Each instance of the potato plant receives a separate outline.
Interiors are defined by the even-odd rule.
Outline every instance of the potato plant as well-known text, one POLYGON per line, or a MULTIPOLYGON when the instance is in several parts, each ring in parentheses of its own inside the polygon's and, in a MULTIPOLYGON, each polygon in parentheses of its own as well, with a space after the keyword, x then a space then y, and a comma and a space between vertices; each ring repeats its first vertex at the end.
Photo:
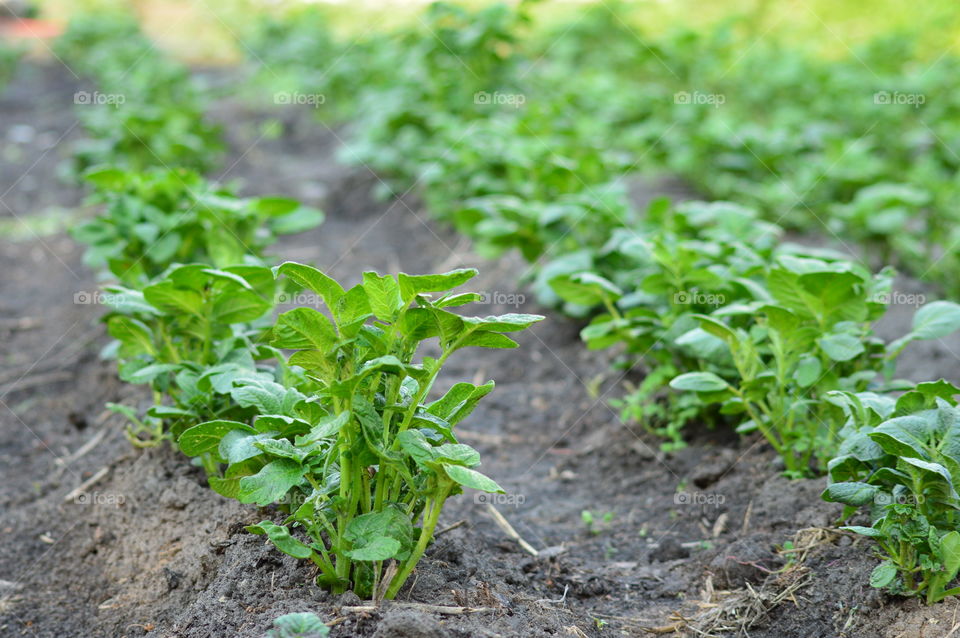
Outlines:
POLYGON ((280 526, 268 519, 248 529, 267 536, 280 551, 313 562, 320 570, 318 582, 340 593, 350 587, 361 596, 395 597, 430 544, 445 500, 465 488, 501 493, 503 489, 478 471, 479 453, 456 440, 453 429, 493 387, 493 381, 479 386, 464 382, 456 383, 438 398, 428 399, 445 362, 454 353, 467 347, 512 348, 518 344, 506 335, 526 328, 543 318, 536 315, 464 316, 450 310, 478 300, 479 294, 450 292, 475 276, 476 270, 463 269, 435 275, 387 275, 365 272, 362 283, 347 289, 315 268, 287 261, 276 271, 320 296, 329 314, 305 306, 280 314, 272 330, 272 346, 295 350, 287 364, 304 369, 306 381, 297 387, 306 398, 277 406, 282 412, 258 415, 252 422, 216 419, 185 430, 178 440, 181 450, 191 456, 207 456, 224 470, 210 479, 219 493, 261 506, 280 502, 289 515, 280 526), (438 356, 419 355, 422 342, 436 338, 438 356), (298 528, 308 537, 305 543, 291 533, 298 528))
POLYGON ((881 299, 889 291, 890 273, 873 276, 849 262, 783 255, 766 273, 766 287, 771 297, 740 308, 722 308, 709 315, 697 316, 704 331, 724 344, 733 366, 684 373, 671 381, 671 388, 695 392, 706 402, 720 403, 723 414, 737 415, 739 432, 759 431, 784 460, 788 475, 799 476, 823 470, 836 451, 839 440, 839 425, 831 420, 825 394, 838 390, 857 392, 869 389, 896 389, 893 378, 896 356, 913 340, 939 338, 960 328, 960 306, 949 302, 934 302, 918 310, 911 333, 888 345, 873 335, 871 325, 886 311, 881 299))
POLYGON ((854 525, 841 528, 873 539, 882 560, 872 571, 870 585, 900 595, 922 597, 928 605, 960 593, 960 587, 950 587, 960 570, 960 499, 956 477, 960 475, 960 414, 954 397, 960 389, 942 380, 935 383, 920 384, 894 401, 880 402, 851 395, 836 398, 848 414, 849 435, 843 442, 838 456, 830 464, 830 484, 822 495, 825 500, 844 504, 844 520, 863 506, 868 508, 869 525, 854 525))
POLYGON ((625 420, 639 423, 649 430, 666 438, 665 450, 683 447, 683 425, 695 419, 716 422, 714 411, 697 399, 667 390, 670 380, 682 372, 726 364, 722 344, 699 327, 698 314, 753 301, 764 293, 755 279, 771 256, 781 229, 759 221, 751 210, 723 203, 692 203, 674 207, 662 199, 649 206, 643 227, 617 229, 602 249, 594 253, 576 253, 549 263, 543 273, 568 312, 580 315, 601 309, 580 334, 590 349, 623 347, 622 366, 642 365, 647 373, 638 387, 616 403, 625 420))
POLYGON ((219 127, 207 121, 204 116, 205 103, 187 68, 159 53, 154 45, 141 31, 135 17, 122 12, 108 11, 95 16, 82 15, 74 19, 55 44, 56 54, 80 72, 94 80, 95 87, 75 94, 78 117, 89 135, 74 145, 71 172, 75 177, 94 166, 109 165, 139 171, 153 167, 182 168, 205 172, 211 169, 224 148, 219 127))
POLYGON ((128 286, 148 282, 175 263, 203 263, 218 267, 260 263, 265 249, 274 242, 277 235, 301 232, 322 223, 323 214, 294 200, 278 197, 240 198, 223 188, 208 183, 198 175, 187 170, 155 169, 143 172, 128 171, 116 168, 103 168, 89 171, 84 178, 96 188, 92 201, 103 206, 103 213, 73 229, 74 238, 89 246, 83 260, 93 268, 107 268, 110 274, 128 286))
POLYGON ((270 269, 262 266, 233 266, 219 269, 201 264, 175 266, 141 290, 108 285, 105 298, 113 309, 105 319, 109 333, 115 340, 106 353, 117 358, 120 378, 129 383, 150 385, 156 403, 142 417, 129 407, 115 406, 134 423, 128 434, 137 445, 154 445, 166 439, 175 440, 184 430, 197 422, 219 418, 247 418, 253 414, 258 403, 251 395, 251 386, 270 391, 283 377, 277 367, 257 362, 275 358, 278 352, 262 343, 261 335, 270 323, 262 320, 274 309, 277 284, 270 269))

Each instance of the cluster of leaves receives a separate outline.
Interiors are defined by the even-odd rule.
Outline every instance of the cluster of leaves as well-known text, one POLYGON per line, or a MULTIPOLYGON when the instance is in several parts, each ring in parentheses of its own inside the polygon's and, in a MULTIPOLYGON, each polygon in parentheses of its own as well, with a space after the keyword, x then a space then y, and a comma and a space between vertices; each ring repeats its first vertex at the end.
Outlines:
POLYGON ((505 334, 522 330, 543 317, 515 314, 483 317, 461 316, 449 309, 480 300, 480 294, 450 292, 476 275, 476 270, 459 270, 437 275, 397 276, 364 273, 363 282, 347 290, 315 268, 287 261, 276 271, 320 296, 330 315, 305 306, 281 314, 272 330, 272 347, 296 350, 287 363, 305 371, 303 383, 262 399, 256 418, 243 420, 218 419, 193 426, 178 438, 182 452, 204 459, 206 467, 224 468, 211 475, 210 484, 218 493, 257 505, 280 504, 290 514, 282 526, 266 520, 248 529, 267 536, 278 549, 297 558, 312 560, 321 571, 317 581, 339 592, 350 588, 361 596, 395 597, 430 543, 445 500, 465 487, 491 492, 503 492, 495 482, 473 469, 480 463, 479 453, 456 440, 453 429, 493 387, 493 382, 478 386, 462 381, 433 402, 426 400, 444 364, 452 353, 467 347, 512 348, 517 344, 505 334), (440 356, 416 358, 422 342, 436 338, 440 356), (291 527, 303 529, 310 542, 299 541, 291 534, 291 527))
POLYGON ((886 393, 909 385, 893 379, 895 360, 909 341, 939 338, 960 328, 960 306, 950 302, 933 302, 923 307, 915 314, 912 331, 888 345, 874 335, 871 326, 887 310, 881 300, 890 288, 890 272, 872 276, 862 268, 844 260, 828 261, 807 256, 781 255, 766 269, 764 292, 770 296, 737 306, 727 306, 697 317, 706 342, 699 344, 710 352, 715 344, 721 344, 720 359, 712 359, 710 369, 682 374, 671 381, 672 388, 697 392, 702 401, 721 404, 721 413, 735 416, 740 432, 759 431, 784 460, 789 476, 803 476, 811 471, 822 472, 841 442, 840 427, 824 398, 831 391, 861 392, 868 389, 886 393))
POLYGON ((699 327, 698 317, 722 307, 736 307, 763 295, 757 276, 771 260, 781 230, 758 220, 752 211, 725 203, 689 203, 673 208, 665 199, 652 203, 641 226, 617 229, 599 252, 579 251, 550 262, 541 274, 571 315, 595 314, 581 335, 591 350, 623 346, 623 365, 629 366, 642 359, 647 372, 640 386, 615 404, 622 408, 622 417, 667 438, 664 449, 683 447, 682 426, 695 419, 715 424, 717 415, 703 402, 682 394, 669 392, 666 385, 681 372, 700 369, 724 361, 720 343, 699 327))
POLYGON ((162 274, 173 263, 200 263, 219 268, 244 264, 261 264, 265 249, 275 241, 277 235, 302 232, 323 222, 323 214, 294 200, 280 197, 239 198, 226 189, 209 184, 190 170, 157 168, 138 173, 113 167, 92 169, 84 177, 95 189, 92 202, 104 208, 99 215, 74 229, 74 238, 89 246, 84 258, 86 264, 96 269, 106 268, 112 276, 127 285, 138 286, 162 274))
POLYGON ((250 99, 261 100, 264 95, 270 96, 271 104, 297 103, 292 97, 297 93, 310 97, 310 105, 314 107, 319 118, 337 121, 349 117, 357 106, 357 98, 365 86, 383 84, 397 69, 393 49, 381 38, 359 36, 346 41, 335 36, 332 12, 315 4, 286 10, 280 14, 268 14, 253 22, 251 31, 244 39, 244 49, 250 57, 254 67, 245 85, 253 94, 250 99))
POLYGON ((216 418, 240 418, 252 415, 257 402, 249 397, 288 380, 287 368, 258 362, 282 359, 274 349, 264 345, 261 336, 269 327, 269 318, 285 289, 278 285, 270 268, 265 265, 264 252, 279 233, 300 232, 322 222, 322 212, 281 197, 240 198, 213 186, 188 170, 155 169, 140 173, 114 168, 89 170, 86 177, 95 189, 91 199, 102 204, 101 214, 73 229, 74 237, 88 245, 84 261, 120 285, 106 285, 103 299, 113 310, 104 318, 115 340, 104 353, 118 360, 120 377, 127 382, 150 385, 156 403, 142 416, 129 406, 113 406, 131 420, 130 439, 139 445, 152 445, 177 436, 186 426, 216 418))
POLYGON ((224 148, 219 129, 204 118, 204 102, 187 69, 158 52, 155 46, 141 31, 134 17, 124 13, 107 12, 95 14, 82 13, 73 19, 55 45, 57 55, 94 81, 97 89, 78 102, 77 113, 89 137, 75 144, 72 171, 77 176, 92 166, 107 164, 138 171, 155 166, 192 169, 202 173, 212 168, 224 148))
POLYGON ((127 416, 134 425, 128 434, 137 445, 155 444, 167 438, 174 440, 187 428, 200 421, 218 418, 243 418, 251 416, 259 404, 259 393, 274 390, 283 379, 283 369, 256 362, 277 358, 278 352, 262 343, 261 334, 270 327, 263 319, 273 310, 277 289, 272 270, 263 266, 231 266, 219 269, 201 264, 175 265, 141 289, 107 285, 104 298, 112 310, 105 319, 109 334, 115 339, 106 353, 118 359, 120 379, 130 383, 150 385, 156 402, 141 418, 131 407, 113 406, 127 416))
POLYGON ((544 64, 593 82, 604 75, 613 78, 621 96, 630 96, 626 105, 608 92, 592 93, 599 109, 619 123, 612 144, 644 155, 649 163, 683 176, 703 194, 755 207, 765 216, 791 227, 824 232, 879 248, 877 267, 890 263, 941 284, 953 296, 958 290, 954 275, 958 264, 951 248, 956 240, 958 187, 953 177, 958 165, 956 120, 960 106, 949 88, 960 61, 954 54, 931 62, 918 53, 920 37, 903 34, 878 37, 838 60, 824 58, 770 38, 754 39, 749 24, 728 21, 707 32, 681 30, 650 36, 626 25, 614 9, 598 8, 575 25, 561 24, 553 35, 564 34, 556 48, 552 37, 543 38, 544 64), (598 39, 603 41, 602 54, 584 55, 598 39))
POLYGON ((937 382, 920 384, 896 400, 869 394, 838 393, 830 399, 847 417, 845 438, 839 454, 830 464, 830 484, 822 495, 825 500, 844 504, 844 520, 863 507, 868 508, 869 525, 855 525, 842 528, 875 540, 882 562, 872 571, 870 585, 901 595, 921 596, 930 604, 960 593, 960 587, 948 588, 960 569, 960 457, 960 415, 955 398, 960 389, 942 380, 937 382))

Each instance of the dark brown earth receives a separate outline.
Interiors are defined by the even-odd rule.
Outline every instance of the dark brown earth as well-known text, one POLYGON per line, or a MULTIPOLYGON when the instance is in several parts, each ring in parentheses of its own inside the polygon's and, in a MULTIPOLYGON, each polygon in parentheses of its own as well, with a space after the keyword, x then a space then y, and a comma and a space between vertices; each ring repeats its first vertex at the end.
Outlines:
MULTIPOLYGON (((520 308, 550 316, 522 337, 519 351, 472 351, 450 362, 444 382, 496 378, 498 388, 463 425, 461 437, 483 453, 485 470, 515 497, 496 508, 541 555, 535 559, 507 537, 482 504, 467 494, 451 500, 440 525, 463 524, 440 536, 399 598, 401 602, 493 608, 473 615, 441 616, 404 604, 365 614, 340 610, 359 603, 352 594, 334 598, 314 585, 312 570, 242 530, 244 525, 275 514, 225 500, 204 487, 202 472, 169 448, 134 450, 122 435, 123 424, 103 411, 106 401, 145 401, 141 388, 123 386, 96 353, 105 340, 94 295, 97 283, 80 262, 81 249, 61 231, 0 243, 0 636, 62 637, 67 636, 259 637, 285 612, 312 611, 335 624, 332 636, 419 637, 634 636, 681 627, 681 616, 706 632, 705 614, 774 607, 758 614, 747 635, 770 638, 947 636, 954 628, 959 605, 952 599, 930 609, 871 591, 866 582, 875 561, 864 543, 828 530, 839 510, 819 499, 824 480, 786 481, 766 446, 719 431, 692 431, 690 447, 666 456, 646 433, 622 425, 605 402, 622 391, 622 378, 608 366, 609 353, 590 353, 577 341, 578 326, 527 299, 520 308), (590 510, 598 523, 588 530, 580 514, 590 510), (92 477, 100 478, 77 494, 69 494, 92 477), (779 553, 786 542, 805 552, 779 553)), ((492 293, 525 295, 515 282, 526 267, 514 257, 482 262, 455 234, 428 221, 414 194, 383 204, 370 195, 379 180, 368 171, 340 166, 333 159, 341 135, 316 122, 310 113, 283 112, 284 136, 256 141, 266 115, 224 99, 213 110, 230 135, 231 151, 218 178, 239 181, 245 193, 287 193, 324 208, 329 218, 321 228, 279 243, 276 258, 309 261, 349 281, 365 270, 424 272, 470 265, 482 269, 476 288, 492 293)), ((59 136, 73 125, 73 78, 60 69, 29 66, 0 100, 3 129, 0 198, 17 216, 26 220, 52 206, 76 207, 83 194, 55 177, 63 146, 51 148, 41 136, 10 141, 11 126, 26 124, 59 136), (24 189, 23 171, 43 189, 24 189)), ((951 343, 931 344, 911 354, 904 366, 917 378, 957 377, 951 343)), ((896 310, 883 326, 891 334, 903 329, 912 311, 896 310)), ((638 200, 649 196, 654 185, 638 186, 638 200)), ((735 635, 729 622, 713 635, 735 635)))

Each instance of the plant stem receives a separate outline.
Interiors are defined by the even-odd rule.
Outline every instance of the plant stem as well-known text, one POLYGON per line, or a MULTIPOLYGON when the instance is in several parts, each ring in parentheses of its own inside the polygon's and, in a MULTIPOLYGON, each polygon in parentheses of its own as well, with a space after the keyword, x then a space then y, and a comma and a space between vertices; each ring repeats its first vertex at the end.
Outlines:
POLYGON ((453 485, 448 479, 442 479, 433 497, 428 499, 423 516, 424 523, 417 544, 409 557, 392 581, 386 593, 386 599, 393 599, 397 594, 423 555, 429 543, 432 539, 443 505, 453 485))

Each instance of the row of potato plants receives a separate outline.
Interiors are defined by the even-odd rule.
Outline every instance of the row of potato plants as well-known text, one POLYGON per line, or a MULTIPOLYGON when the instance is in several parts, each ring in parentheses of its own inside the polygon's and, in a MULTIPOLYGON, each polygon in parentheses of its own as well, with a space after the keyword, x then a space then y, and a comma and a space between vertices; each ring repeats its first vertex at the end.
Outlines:
POLYGON ((954 178, 960 154, 955 123, 960 108, 951 85, 960 58, 951 54, 925 61, 919 36, 907 33, 875 37, 845 58, 829 59, 772 37, 744 42, 749 20, 729 20, 706 32, 674 28, 651 38, 629 24, 630 7, 603 2, 545 30, 532 26, 526 2, 513 9, 495 4, 473 13, 453 5, 437 2, 414 25, 391 34, 367 34, 349 42, 336 39, 322 10, 301 11, 286 20, 269 20, 253 38, 261 78, 327 98, 319 113, 328 120, 348 117, 357 123, 346 160, 365 163, 407 185, 415 178, 432 183, 438 212, 470 195, 443 188, 445 173, 467 158, 490 169, 468 183, 477 194, 498 193, 497 176, 521 168, 541 178, 566 180, 579 190, 608 182, 610 165, 679 174, 710 199, 728 199, 757 210, 761 217, 790 229, 820 233, 842 248, 855 243, 875 270, 889 263, 937 285, 951 298, 956 298, 958 185, 954 178), (424 173, 410 168, 432 162, 444 164, 424 173), (561 167, 580 165, 576 176, 561 167))
MULTIPOLYGON (((848 528, 872 537, 888 558, 875 570, 871 584, 932 602, 956 591, 945 589, 960 565, 953 468, 960 450, 944 450, 941 440, 954 436, 947 420, 959 390, 945 381, 916 384, 895 378, 896 359, 911 341, 941 338, 960 327, 960 306, 943 300, 926 304, 916 312, 911 331, 887 344, 872 329, 891 301, 894 272, 889 266, 875 272, 845 254, 783 242, 784 229, 750 208, 722 202, 673 205, 657 200, 642 214, 632 209, 620 179, 627 170, 643 163, 628 143, 614 142, 621 118, 603 118, 624 104, 600 105, 583 95, 617 96, 606 74, 575 74, 573 60, 553 59, 538 83, 519 84, 526 64, 517 42, 526 22, 522 12, 495 5, 473 13, 440 3, 427 10, 423 35, 406 33, 391 43, 393 56, 372 55, 365 45, 347 67, 388 57, 399 70, 386 82, 371 82, 357 100, 353 140, 343 157, 377 168, 398 192, 418 185, 430 211, 471 237, 480 251, 490 257, 515 248, 532 263, 533 283, 541 298, 575 316, 592 318, 582 335, 590 348, 619 347, 630 366, 640 359, 648 371, 638 390, 622 401, 623 411, 682 446, 682 426, 694 420, 730 424, 744 434, 756 431, 780 454, 789 477, 829 474, 832 482, 824 498, 847 503, 849 509, 871 502, 870 525, 848 528), (893 444, 873 427, 899 432, 893 444), (902 416, 918 431, 891 422, 902 416), (517 109, 521 95, 529 104, 517 109)), ((639 127, 657 122, 647 113, 639 127)))
POLYGON ((188 68, 164 55, 142 32, 136 19, 128 13, 108 10, 103 12, 78 14, 54 44, 54 53, 76 74, 94 80, 95 90, 75 93, 76 112, 88 136, 74 144, 69 174, 78 180, 88 168, 105 164, 136 171, 159 167, 194 170, 203 174, 215 166, 224 149, 220 128, 205 117, 205 102, 202 87, 195 83, 188 68))
MULTIPOLYGON (((495 386, 458 382, 437 398, 431 393, 448 357, 467 347, 512 348, 518 344, 508 336, 542 319, 536 315, 469 316, 453 310, 481 300, 480 293, 454 292, 477 274, 472 268, 428 275, 363 273, 362 282, 347 288, 312 266, 287 261, 275 267, 265 252, 279 234, 310 229, 322 221, 322 213, 281 197, 241 198, 184 167, 171 168, 154 155, 151 143, 164 144, 172 111, 159 114, 157 132, 132 151, 98 136, 103 129, 90 126, 91 147, 110 145, 111 166, 94 165, 83 172, 100 214, 74 230, 75 238, 88 245, 85 259, 104 279, 107 330, 114 340, 103 352, 116 360, 121 379, 150 387, 154 403, 144 412, 123 404, 110 406, 130 419, 129 438, 139 447, 169 441, 204 468, 210 487, 220 495, 263 507, 273 505, 287 517, 279 524, 267 518, 247 530, 267 537, 279 551, 313 562, 319 570, 318 583, 341 593, 349 588, 364 597, 393 598, 407 581, 431 541, 445 501, 466 488, 503 493, 502 487, 475 469, 481 462, 476 450, 458 442, 453 430, 495 386), (286 292, 310 290, 326 308, 298 307, 273 316, 286 292), (423 354, 421 345, 436 339, 440 352, 432 356, 423 354)), ((99 68, 97 74, 110 82, 126 63, 126 42, 113 52, 115 39, 91 42, 96 61, 123 60, 116 69, 99 68)), ((127 115, 105 110, 104 130, 127 127, 127 115)), ((72 27, 62 48, 82 37, 72 27)))
POLYGON ((565 79, 582 106, 613 124, 611 146, 643 154, 643 166, 677 173, 711 199, 730 199, 758 210, 763 217, 795 229, 827 234, 832 240, 861 244, 875 267, 891 263, 940 286, 951 298, 957 296, 957 205, 960 192, 955 177, 960 149, 956 125, 960 105, 952 85, 960 60, 954 53, 930 56, 921 31, 878 34, 843 56, 825 56, 810 47, 784 41, 779 37, 754 37, 767 29, 750 16, 732 17, 707 30, 667 29, 653 36, 629 24, 630 6, 603 3, 543 33, 535 53, 546 53, 536 66, 565 79))

